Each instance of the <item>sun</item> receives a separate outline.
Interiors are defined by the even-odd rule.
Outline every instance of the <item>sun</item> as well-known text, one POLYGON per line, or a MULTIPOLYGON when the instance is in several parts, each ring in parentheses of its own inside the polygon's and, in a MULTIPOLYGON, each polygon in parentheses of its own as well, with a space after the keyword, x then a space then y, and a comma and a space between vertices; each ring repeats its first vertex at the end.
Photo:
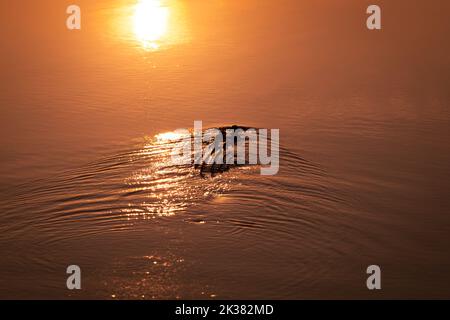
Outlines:
POLYGON ((169 16, 169 11, 167 7, 163 7, 160 0, 140 0, 135 7, 133 19, 135 37, 141 42, 145 48, 156 49, 160 46, 158 43, 167 32, 169 16))

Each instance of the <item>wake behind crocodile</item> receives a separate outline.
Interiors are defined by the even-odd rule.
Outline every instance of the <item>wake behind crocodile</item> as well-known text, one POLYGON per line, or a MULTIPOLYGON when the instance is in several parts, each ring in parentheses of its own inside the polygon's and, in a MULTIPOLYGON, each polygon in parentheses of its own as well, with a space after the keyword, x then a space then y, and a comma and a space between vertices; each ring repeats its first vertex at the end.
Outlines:
POLYGON ((85 232, 98 232, 110 230, 125 230, 132 227, 136 220, 181 218, 190 221, 192 212, 198 212, 198 208, 224 197, 244 197, 245 201, 254 201, 265 207, 277 204, 273 211, 282 206, 282 202, 291 202, 298 192, 302 192, 304 197, 317 197, 320 203, 341 201, 337 194, 330 191, 325 182, 326 174, 320 167, 304 159, 295 153, 280 147, 280 158, 283 164, 279 174, 275 176, 260 176, 260 163, 252 164, 248 163, 229 165, 224 169, 223 165, 217 166, 203 163, 173 164, 173 149, 179 141, 174 131, 159 134, 130 149, 117 152, 75 169, 62 172, 55 176, 22 185, 14 195, 8 195, 9 202, 5 205, 9 222, 2 223, 1 234, 16 235, 35 229, 41 232, 51 232, 54 238, 59 233, 61 237, 75 225, 80 223, 86 225, 76 236, 80 236, 85 232), (283 193, 276 192, 283 189, 283 193))

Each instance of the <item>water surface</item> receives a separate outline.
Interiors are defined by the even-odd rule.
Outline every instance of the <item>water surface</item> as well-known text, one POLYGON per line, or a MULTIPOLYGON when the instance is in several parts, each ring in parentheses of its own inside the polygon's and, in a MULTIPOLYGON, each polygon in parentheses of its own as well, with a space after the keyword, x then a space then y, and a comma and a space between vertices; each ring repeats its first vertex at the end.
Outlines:
POLYGON ((122 298, 155 299, 194 298, 384 298, 449 297, 449 208, 449 90, 448 3, 441 1, 381 1, 384 28, 378 33, 365 29, 365 4, 355 0, 339 3, 332 1, 156 1, 156 26, 135 26, 136 1, 78 1, 82 11, 82 31, 65 30, 65 2, 41 1, 24 6, 10 1, 1 1, 2 41, 1 57, 0 178, 0 298, 122 298), (237 168, 204 180, 193 167, 172 167, 168 162, 169 142, 158 140, 159 134, 192 127, 194 120, 202 120, 205 127, 240 125, 280 129, 280 173, 275 176, 260 176, 258 166, 237 168), (365 288, 366 268, 373 263, 382 266, 382 292, 372 293, 365 288), (65 268, 72 263, 81 266, 83 291, 67 291, 65 268))

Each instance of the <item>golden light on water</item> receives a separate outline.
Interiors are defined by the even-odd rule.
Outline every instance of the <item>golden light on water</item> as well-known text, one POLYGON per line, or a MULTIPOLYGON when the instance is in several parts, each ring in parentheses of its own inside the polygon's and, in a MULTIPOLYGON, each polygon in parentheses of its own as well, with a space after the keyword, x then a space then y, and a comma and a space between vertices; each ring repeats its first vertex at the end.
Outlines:
POLYGON ((187 134, 183 132, 183 133, 175 131, 171 131, 173 132, 168 132, 162 133, 155 135, 155 138, 157 142, 168 142, 173 141, 180 140, 184 138, 190 137, 190 135, 185 135, 187 134))
MULTIPOLYGON (((211 179, 204 179, 200 177, 199 172, 191 163, 192 150, 186 154, 188 160, 187 164, 178 164, 174 162, 173 157, 174 148, 184 148, 185 144, 191 145, 192 134, 188 131, 177 130, 158 134, 153 137, 147 137, 147 142, 132 154, 130 162, 135 164, 138 168, 130 173, 124 181, 127 186, 123 193, 130 194, 128 207, 119 209, 124 217, 129 221, 137 219, 153 219, 159 217, 168 217, 184 212, 190 207, 201 201, 218 197, 231 188, 230 180, 234 177, 229 175, 223 178, 211 179)), ((206 223, 201 220, 194 223, 203 224, 206 223)))
POLYGON ((145 49, 159 49, 159 42, 166 34, 168 30, 169 18, 170 15, 169 8, 164 6, 160 0, 140 0, 135 7, 133 19, 134 29, 134 33, 136 37, 142 44, 145 49))

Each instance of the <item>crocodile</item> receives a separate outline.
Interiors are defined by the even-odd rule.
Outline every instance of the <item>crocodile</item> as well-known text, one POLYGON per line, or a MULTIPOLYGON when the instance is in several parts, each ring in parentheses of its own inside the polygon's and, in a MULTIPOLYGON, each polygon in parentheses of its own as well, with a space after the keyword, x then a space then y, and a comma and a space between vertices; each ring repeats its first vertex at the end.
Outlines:
MULTIPOLYGON (((246 160, 244 164, 237 164, 236 148, 234 148, 234 155, 233 161, 227 161, 226 156, 227 158, 227 140, 226 138, 227 130, 241 130, 245 132, 250 129, 254 129, 257 133, 257 128, 248 127, 244 126, 233 125, 231 126, 227 126, 214 128, 210 128, 209 130, 214 129, 218 130, 222 136, 222 139, 219 151, 216 149, 207 157, 203 157, 200 162, 194 164, 195 169, 199 169, 200 176, 204 178, 209 177, 207 176, 213 177, 219 173, 223 173, 229 170, 233 167, 241 166, 251 164, 246 160), (222 161, 217 161, 218 157, 222 157, 222 161)), ((202 144, 207 148, 215 143, 215 137, 212 141, 204 143, 202 144)), ((237 145, 237 137, 234 137, 233 146, 234 147, 237 145)))

